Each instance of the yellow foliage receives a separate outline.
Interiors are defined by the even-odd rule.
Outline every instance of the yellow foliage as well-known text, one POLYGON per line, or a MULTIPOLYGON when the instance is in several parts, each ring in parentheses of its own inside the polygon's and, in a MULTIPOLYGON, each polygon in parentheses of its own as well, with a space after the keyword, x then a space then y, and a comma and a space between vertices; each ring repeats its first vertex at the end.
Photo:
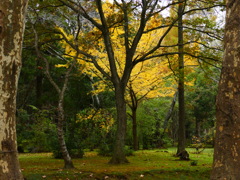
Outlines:
POLYGON ((65 68, 69 68, 69 64, 56 64, 55 67, 59 68, 64 67, 65 68))
POLYGON ((108 110, 104 109, 96 109, 90 108, 92 109, 88 109, 84 110, 76 115, 77 117, 77 118, 76 122, 79 123, 86 121, 90 121, 94 123, 97 127, 101 128, 103 131, 108 132, 109 132, 110 128, 112 127, 114 123, 114 119, 110 112, 108 110))
MULTIPOLYGON (((176 74, 178 67, 178 56, 177 54, 170 57, 171 69, 169 65, 169 59, 165 57, 154 58, 150 60, 137 64, 133 69, 127 86, 132 88, 138 97, 152 98, 162 96, 173 96, 177 83, 171 76, 173 75, 172 68, 176 74)), ((81 32, 78 39, 81 46, 79 49, 96 57, 98 65, 111 76, 109 61, 101 31, 94 27, 92 30, 86 33, 81 32)), ((143 34, 134 55, 133 59, 140 57, 157 45, 160 37, 163 35, 166 29, 157 29, 161 25, 162 21, 161 17, 156 14, 149 21, 146 26, 145 31, 152 29, 155 29, 143 34)), ((124 38, 124 34, 125 32, 121 23, 113 26, 109 29, 111 41, 113 48, 115 61, 118 75, 121 79, 126 63, 126 50, 124 38)), ((121 10, 113 4, 106 0, 103 4, 103 9, 106 20, 109 25, 123 17, 121 10)), ((103 79, 103 75, 97 70, 93 63, 84 61, 84 56, 79 54, 78 62, 81 66, 81 71, 86 74, 103 79)), ((185 60, 185 75, 191 73, 198 64, 197 60, 189 56, 184 56, 185 60)), ((173 28, 162 45, 167 45, 176 44, 177 38, 176 28, 173 28)), ((97 94, 103 92, 107 87, 105 80, 94 83, 94 87, 98 87, 91 93, 97 94)), ((139 21, 132 20, 129 26, 129 32, 134 34, 139 26, 139 21)), ((155 55, 167 52, 176 51, 176 47, 168 48, 164 47, 159 49, 150 55, 155 55)), ((197 55, 200 50, 198 44, 196 43, 187 46, 188 51, 197 55)), ((63 42, 63 46, 67 55, 74 57, 75 52, 71 46, 63 42)), ((59 28, 63 35, 67 37, 68 41, 73 41, 73 36, 66 34, 63 29, 59 28)), ((186 85, 193 85, 193 79, 189 82, 185 82, 186 85)), ((130 99, 130 95, 126 93, 126 99, 130 99)), ((129 40, 131 45, 132 38, 130 38, 129 40)), ((64 65, 59 66, 64 68, 64 65)), ((99 19, 97 21, 101 23, 99 19)))

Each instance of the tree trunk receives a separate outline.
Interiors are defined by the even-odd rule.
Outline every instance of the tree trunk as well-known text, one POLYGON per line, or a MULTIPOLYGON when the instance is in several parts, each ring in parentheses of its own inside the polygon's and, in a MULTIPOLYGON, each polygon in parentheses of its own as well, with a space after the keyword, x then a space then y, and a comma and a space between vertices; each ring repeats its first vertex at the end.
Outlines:
POLYGON ((74 168, 74 165, 73 164, 67 148, 64 137, 63 125, 64 119, 64 112, 62 100, 60 100, 58 106, 58 124, 57 128, 58 132, 58 137, 60 148, 61 151, 63 156, 64 162, 64 167, 65 169, 69 169, 74 168))
POLYGON ((178 144, 177 155, 180 155, 182 151, 183 153, 185 150, 185 118, 184 91, 184 67, 183 40, 183 24, 182 19, 184 8, 184 3, 183 5, 184 0, 179 0, 178 15, 178 42, 179 60, 179 75, 178 90, 179 112, 179 119, 178 138, 178 144))
POLYGON ((201 120, 198 118, 196 118, 195 127, 195 135, 196 137, 200 137, 201 125, 201 120))
MULTIPOLYGON (((66 72, 63 85, 61 89, 53 79, 50 73, 49 68, 49 63, 48 61, 41 53, 38 46, 39 40, 37 32, 34 26, 33 27, 32 25, 35 36, 35 49, 38 57, 44 61, 45 63, 45 73, 48 79, 52 85, 56 90, 59 95, 58 104, 58 111, 57 109, 58 117, 58 122, 57 131, 60 148, 61 151, 63 156, 64 162, 64 168, 69 169, 74 168, 71 158, 67 149, 66 143, 65 143, 63 127, 63 123, 65 120, 64 113, 64 109, 63 105, 65 92, 67 88, 68 83, 70 74, 72 70, 75 63, 75 58, 71 65, 66 72)), ((78 52, 76 56, 77 58, 78 54, 78 52)))
POLYGON ((126 104, 124 96, 124 91, 125 91, 123 87, 120 86, 122 85, 119 85, 115 86, 115 97, 116 101, 117 119, 117 127, 116 138, 115 142, 113 155, 110 161, 108 162, 111 164, 120 164, 127 163, 129 162, 126 158, 124 150, 127 124, 127 123, 126 104))
POLYGON ((41 108, 42 104, 41 101, 42 97, 41 99, 42 95, 42 87, 43 83, 42 85, 43 78, 42 74, 38 73, 40 74, 37 74, 36 79, 36 104, 38 108, 41 108))
POLYGON ((132 117, 131 115, 132 119, 132 127, 133 143, 133 148, 136 152, 139 148, 138 143, 137 126, 137 111, 136 113, 137 109, 135 108, 130 109, 132 110, 132 117))
POLYGON ((228 0, 226 2, 227 7, 226 20, 225 33, 224 46, 225 52, 222 69, 221 76, 217 98, 216 107, 216 116, 217 120, 216 125, 216 134, 215 141, 213 170, 211 176, 212 180, 222 179, 231 180, 239 180, 240 174, 239 168, 240 166, 240 108, 239 104, 240 100, 240 44, 240 1, 228 0))
POLYGON ((172 102, 167 114, 166 115, 164 121, 163 128, 163 132, 161 136, 161 138, 163 138, 166 132, 168 124, 169 121, 172 116, 175 105, 177 100, 178 93, 177 91, 174 95, 172 102))
POLYGON ((27 5, 27 0, 10 1, 6 0, 1 0, 0 3, 0 180, 22 180, 23 178, 20 168, 18 158, 16 139, 16 123, 15 119, 16 111, 16 97, 18 80, 20 72, 21 66, 21 54, 23 37, 24 29, 24 16, 27 5))

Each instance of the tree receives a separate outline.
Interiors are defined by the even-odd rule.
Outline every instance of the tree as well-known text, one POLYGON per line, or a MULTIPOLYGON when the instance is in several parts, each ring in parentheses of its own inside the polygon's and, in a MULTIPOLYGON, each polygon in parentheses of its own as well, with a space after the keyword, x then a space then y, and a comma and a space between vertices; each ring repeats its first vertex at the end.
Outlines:
MULTIPOLYGON (((65 93, 67 89, 69 78, 74 66, 76 62, 75 57, 74 60, 72 62, 68 62, 70 67, 67 69, 65 73, 63 83, 61 88, 56 82, 55 82, 50 73, 49 63, 48 59, 44 57, 44 56, 41 52, 39 46, 39 40, 37 32, 35 28, 33 26, 33 30, 35 35, 35 45, 36 53, 39 59, 43 60, 45 64, 45 73, 48 79, 57 92, 58 94, 57 116, 57 127, 58 139, 61 151, 63 156, 64 162, 64 168, 69 169, 74 168, 71 157, 70 157, 66 144, 65 140, 64 135, 63 125, 65 120, 64 105, 64 99, 65 93)), ((76 57, 78 56, 77 54, 76 57)))
POLYGON ((78 52, 94 64, 94 65, 103 75, 107 79, 111 82, 114 88, 117 114, 117 130, 113 156, 110 162, 114 164, 127 163, 128 161, 125 156, 124 151, 125 139, 127 124, 127 120, 125 96, 125 92, 132 70, 138 63, 159 57, 163 57, 165 53, 159 50, 162 46, 163 40, 171 29, 176 21, 175 19, 171 19, 172 21, 164 22, 167 24, 160 23, 156 23, 155 26, 147 26, 150 20, 156 18, 154 17, 172 4, 162 7, 158 5, 158 0, 150 1, 122 1, 121 3, 115 0, 113 4, 99 0, 95 0, 94 3, 87 3, 84 1, 77 3, 67 0, 60 0, 58 1, 70 8, 79 16, 83 17, 89 21, 96 29, 95 33, 91 32, 88 39, 93 40, 95 38, 93 42, 88 42, 90 45, 87 50, 98 40, 104 41, 104 51, 108 56, 108 66, 106 67, 101 66, 101 57, 95 56, 96 51, 92 52, 86 50, 86 48, 76 49, 78 52), (139 56, 136 54, 143 36, 143 35, 155 30, 158 29, 163 29, 163 35, 156 39, 154 46, 149 49, 143 51, 139 56), (118 65, 116 53, 118 49, 114 49, 113 42, 111 35, 114 31, 116 27, 121 27, 122 31, 121 36, 121 42, 124 46, 124 56, 121 60, 124 65, 121 69, 118 65), (138 28, 131 28, 132 24, 131 14, 135 14, 135 19, 139 19, 135 25, 138 28), (104 6, 112 7, 108 11, 104 10, 104 6), (111 69, 106 73, 105 68, 111 69), (109 11, 113 12, 110 15, 109 11))
MULTIPOLYGON (((137 123, 137 110, 139 105, 143 100, 148 99, 159 97, 172 96, 173 92, 174 81, 170 82, 169 79, 172 80, 170 77, 172 73, 168 66, 167 58, 157 58, 152 61, 145 61, 137 64, 133 69, 126 88, 125 99, 126 102, 131 111, 132 112, 127 114, 131 117, 132 123, 133 150, 138 150, 137 123)), ((116 27, 111 35, 113 46, 117 51, 115 53, 119 68, 121 74, 123 74, 122 70, 124 66, 124 56, 125 46, 121 42, 121 35, 122 31, 121 28, 116 27)), ((154 45, 155 37, 163 35, 163 31, 159 30, 155 30, 157 31, 150 32, 144 35, 143 36, 136 53, 136 57, 145 51, 145 50, 150 48, 154 45)), ((105 90, 111 86, 110 82, 103 78, 100 72, 92 65, 88 64, 86 67, 86 73, 93 72, 95 73, 94 76, 102 78, 96 83, 95 82, 96 90, 92 93, 96 94, 105 90)), ((107 56, 103 49, 101 52, 94 54, 102 58, 102 63, 106 67, 108 67, 108 63, 107 56)), ((154 26, 155 23, 161 21, 161 17, 157 17, 152 19, 148 26, 154 26)), ((133 21, 131 28, 137 28, 133 26, 137 21, 133 21)), ((104 47, 104 43, 98 42, 97 43, 104 47)), ((106 72, 109 73, 109 69, 106 68, 106 72)), ((92 50, 97 52, 98 48, 92 50)))
POLYGON ((177 27, 178 33, 177 38, 178 36, 178 68, 177 72, 179 97, 178 95, 179 105, 179 118, 178 141, 178 146, 177 155, 182 159, 189 159, 182 156, 182 152, 188 156, 185 149, 185 143, 186 139, 185 130, 186 119, 185 110, 185 92, 184 83, 186 75, 185 69, 186 65, 184 65, 186 56, 189 56, 196 59, 199 62, 195 65, 198 65, 206 61, 211 64, 210 60, 216 62, 217 57, 218 53, 215 52, 221 50, 216 47, 212 47, 212 44, 208 42, 216 41, 216 39, 220 39, 216 32, 221 32, 216 30, 215 20, 213 13, 209 13, 210 19, 206 14, 206 17, 202 17, 196 16, 192 13, 197 13, 203 15, 204 11, 217 7, 222 5, 221 2, 205 1, 198 2, 189 0, 179 0, 178 7, 171 10, 171 13, 175 14, 173 10, 177 9, 178 19, 178 23, 177 27), (210 51, 214 51, 214 53, 207 54, 203 49, 210 51), (205 2, 213 2, 210 5, 205 2), (195 46, 198 48, 191 48, 195 46))
MULTIPOLYGON (((133 147, 134 150, 138 150, 138 146, 137 119, 137 112, 139 105, 143 100, 155 98, 160 97, 173 96, 174 92, 174 81, 171 82, 171 85, 169 85, 169 76, 171 76, 171 71, 168 67, 168 64, 166 59, 161 58, 161 59, 153 61, 147 61, 142 63, 135 66, 131 75, 127 88, 125 97, 127 104, 131 110, 131 114, 129 113, 132 120, 132 125, 133 147)), ((147 48, 149 47, 144 47, 147 48)))
POLYGON ((26 0, 12 1, 2 0, 0 3, 0 65, 1 63, 0 70, 0 122, 0 176, 2 180, 16 179, 20 180, 23 179, 18 160, 17 146, 16 141, 16 124, 15 120, 16 110, 16 101, 17 85, 21 67, 21 54, 23 37, 24 29, 24 19, 28 1, 26 0))
POLYGON ((179 0, 178 15, 178 47, 179 55, 178 59, 179 63, 178 69, 179 67, 178 80, 178 91, 179 115, 179 119, 178 124, 179 122, 178 135, 178 145, 177 156, 180 156, 181 159, 188 159, 188 154, 185 158, 185 156, 187 153, 185 149, 185 143, 186 139, 185 130, 185 105, 184 86, 184 58, 183 34, 183 15, 185 3, 184 0, 179 0))
POLYGON ((226 19, 225 32, 224 47, 225 51, 221 75, 217 97, 216 107, 216 116, 217 120, 216 125, 216 133, 214 155, 213 172, 212 170, 211 178, 212 180, 221 179, 230 179, 235 180, 239 179, 240 175, 239 167, 240 165, 240 155, 239 141, 240 133, 239 129, 240 119, 240 108, 239 104, 240 98, 239 90, 240 82, 240 56, 239 52, 240 42, 240 31, 239 27, 240 15, 240 1, 226 0, 226 19))

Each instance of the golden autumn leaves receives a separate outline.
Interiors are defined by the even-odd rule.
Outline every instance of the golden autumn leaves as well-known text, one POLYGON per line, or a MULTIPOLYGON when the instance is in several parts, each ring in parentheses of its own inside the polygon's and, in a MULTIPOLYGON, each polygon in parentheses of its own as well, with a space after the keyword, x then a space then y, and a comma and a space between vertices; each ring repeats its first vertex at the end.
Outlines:
MULTIPOLYGON (((150 60, 141 62, 134 66, 127 87, 132 87, 138 96, 145 96, 146 98, 150 98, 168 96, 173 96, 176 90, 177 85, 174 76, 174 70, 177 69, 178 54, 167 57, 167 56, 152 58, 150 60)), ((124 28, 121 22, 121 18, 123 15, 119 10, 107 1, 103 6, 103 9, 108 23, 111 24, 110 20, 114 18, 113 22, 119 22, 115 25, 112 25, 109 29, 111 41, 113 48, 115 60, 119 77, 122 77, 126 64, 126 48, 124 38, 124 28)), ((79 33, 78 42, 79 49, 95 57, 99 66, 111 76, 110 66, 104 43, 102 36, 101 31, 95 27, 87 31, 82 31, 79 33)), ((159 38, 164 34, 165 28, 158 28, 161 24, 162 20, 160 16, 154 15, 149 21, 145 28, 146 34, 144 32, 138 45, 133 59, 134 59, 145 54, 157 44, 159 38), (152 30, 148 32, 149 28, 152 30), (155 26, 157 28, 153 30, 155 26)), ((77 59, 80 74, 86 74, 93 78, 96 77, 101 80, 94 83, 95 89, 92 93, 97 94, 108 89, 109 84, 104 78, 102 73, 98 71, 90 59, 86 59, 84 55, 80 54, 77 59)), ((62 42, 62 46, 65 50, 65 53, 70 59, 76 56, 76 52, 73 48, 67 41, 73 42, 74 38, 72 34, 67 34, 63 29, 58 27, 58 29, 65 38, 62 42)), ((164 46, 156 51, 151 55, 164 53, 167 51, 175 52, 177 47, 167 48, 165 47, 176 42, 177 40, 176 30, 173 28, 164 42, 164 46)), ((196 59, 189 56, 185 56, 185 66, 186 64, 185 75, 186 75, 194 71, 194 67, 198 64, 196 59)), ((139 21, 134 20, 134 15, 128 19, 132 20, 130 25, 129 23, 129 33, 133 35, 139 25, 139 21)), ((197 44, 193 44, 188 47, 189 51, 197 52, 199 48, 197 44)), ((59 64, 55 66, 68 68, 70 64, 59 64)), ((194 80, 186 81, 185 85, 192 85, 194 80)), ((130 99, 129 94, 125 94, 126 99, 130 99)))

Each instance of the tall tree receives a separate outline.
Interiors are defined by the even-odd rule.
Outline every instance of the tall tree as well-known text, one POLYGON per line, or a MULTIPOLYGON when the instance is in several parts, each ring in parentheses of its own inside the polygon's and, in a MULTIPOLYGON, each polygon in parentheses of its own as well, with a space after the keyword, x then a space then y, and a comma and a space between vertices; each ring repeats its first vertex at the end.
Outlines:
POLYGON ((214 155, 213 172, 212 170, 211 178, 212 180, 221 179, 237 180, 240 176, 239 165, 240 167, 240 150, 239 146, 240 128, 240 108, 239 104, 240 100, 240 95, 239 91, 240 87, 240 55, 239 51, 240 43, 240 31, 239 27, 240 23, 240 1, 226 0, 226 19, 225 32, 224 47, 225 51, 219 87, 216 106, 217 106, 216 113, 217 122, 216 125, 216 133, 214 155))
POLYGON ((17 85, 21 67, 21 54, 23 37, 24 29, 24 19, 27 5, 28 1, 26 0, 10 1, 6 0, 2 0, 0 3, 0 128, 0 176, 1 180, 23 179, 18 160, 18 157, 16 141, 16 124, 15 120, 16 110, 16 101, 17 85))
POLYGON ((176 21, 175 19, 171 19, 172 21, 164 22, 167 24, 157 23, 153 26, 147 27, 150 20, 155 18, 157 14, 158 14, 171 5, 171 3, 164 7, 158 6, 158 0, 149 1, 126 1, 124 0, 120 2, 115 0, 113 4, 98 0, 94 0, 95 4, 83 2, 75 3, 74 1, 66 0, 58 0, 70 8, 76 13, 88 20, 94 26, 96 31, 91 33, 88 40, 95 36, 94 42, 89 43, 92 45, 87 48, 76 49, 79 53, 92 62, 97 69, 104 75, 106 79, 110 80, 114 87, 117 115, 117 130, 113 156, 110 162, 114 164, 127 163, 128 161, 125 156, 124 149, 127 124, 126 120, 127 120, 125 96, 125 91, 133 68, 139 63, 151 59, 164 56, 165 52, 161 51, 162 43, 167 34, 171 29, 176 21), (143 35, 155 30, 157 29, 163 29, 163 34, 155 42, 154 46, 144 51, 138 55, 137 54, 143 35), (117 49, 113 47, 114 42, 111 36, 117 26, 122 28, 121 42, 124 46, 124 56, 121 60, 124 65, 122 69, 118 66, 117 49), (108 66, 101 66, 101 58, 95 55, 96 51, 92 52, 86 50, 97 42, 98 39, 104 42, 104 51, 108 56, 108 66), (131 27, 133 19, 130 16, 132 13, 136 16, 134 19, 139 19, 136 24, 136 29, 131 27), (111 70, 109 72, 105 71, 105 67, 111 70), (105 6, 111 7, 106 11, 105 6), (92 9, 95 13, 89 12, 92 9), (97 10, 97 14, 95 9, 95 7, 97 10))
POLYGON ((180 156, 181 159, 188 159, 188 154, 185 149, 185 143, 186 139, 185 132, 185 103, 184 98, 185 100, 184 93, 184 56, 183 33, 183 16, 185 4, 185 0, 179 0, 178 9, 178 47, 179 55, 178 59, 179 63, 178 69, 179 67, 178 80, 178 93, 179 113, 179 117, 178 124, 179 122, 178 135, 178 144, 177 155, 180 156))
MULTIPOLYGON (((62 82, 62 87, 55 82, 51 75, 50 71, 49 62, 47 58, 41 53, 39 45, 39 38, 36 30, 33 25, 33 29, 35 36, 35 45, 36 53, 39 59, 41 59, 45 64, 45 73, 48 79, 57 92, 58 94, 57 116, 57 129, 58 139, 60 147, 60 149, 62 153, 64 161, 64 168, 69 169, 74 168, 74 166, 71 158, 68 151, 65 140, 63 127, 64 125, 65 120, 64 105, 64 99, 68 84, 70 75, 72 71, 75 64, 75 59, 71 62, 67 62, 71 65, 70 66, 66 71, 64 77, 63 84, 62 82)), ((77 54, 76 57, 78 56, 77 54)))

